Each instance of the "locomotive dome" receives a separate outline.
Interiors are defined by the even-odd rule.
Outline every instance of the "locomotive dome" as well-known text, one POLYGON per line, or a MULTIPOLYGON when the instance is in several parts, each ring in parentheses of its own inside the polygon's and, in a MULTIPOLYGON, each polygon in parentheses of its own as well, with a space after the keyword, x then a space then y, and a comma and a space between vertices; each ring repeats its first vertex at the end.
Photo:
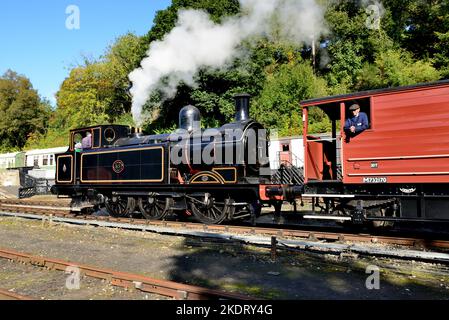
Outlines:
POLYGON ((181 109, 179 115, 179 129, 183 129, 189 132, 200 130, 201 126, 201 115, 199 109, 191 105, 188 105, 181 109))

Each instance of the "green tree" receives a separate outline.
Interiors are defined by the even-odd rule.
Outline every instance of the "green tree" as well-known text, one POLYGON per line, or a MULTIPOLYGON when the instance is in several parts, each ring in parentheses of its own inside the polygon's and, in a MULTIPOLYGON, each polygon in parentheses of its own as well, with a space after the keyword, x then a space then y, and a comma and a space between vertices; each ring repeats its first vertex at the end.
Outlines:
MULTIPOLYGON (((295 61, 290 63, 280 65, 273 74, 269 76, 261 93, 259 98, 256 99, 251 110, 256 119, 269 128, 278 129, 281 136, 302 134, 302 122, 300 116, 302 112, 299 102, 306 99, 324 96, 328 93, 325 80, 314 75, 313 70, 309 63, 295 61)), ((320 121, 324 118, 322 113, 311 117, 320 121)), ((311 124, 317 126, 314 120, 311 124)))
POLYGON ((360 2, 354 1, 342 1, 329 5, 326 14, 326 20, 331 31, 329 36, 324 39, 324 43, 330 57, 330 61, 321 72, 327 78, 328 82, 332 89, 332 93, 345 93, 353 90, 359 74, 365 63, 371 63, 375 60, 377 53, 385 51, 390 49, 397 48, 391 38, 386 32, 384 28, 389 25, 391 18, 388 12, 381 21, 380 29, 370 29, 367 25, 368 14, 365 7, 360 5, 360 2))
POLYGON ((108 74, 108 65, 103 63, 95 63, 83 67, 79 67, 72 70, 69 77, 64 81, 57 95, 57 116, 55 119, 57 128, 66 128, 73 129, 77 127, 83 127, 108 122, 108 118, 106 111, 113 97, 114 91, 112 81, 105 76, 108 74))
MULTIPOLYGON (((250 93, 254 98, 250 113, 269 128, 279 128, 281 135, 301 134, 301 117, 300 100, 331 94, 338 94, 362 90, 411 84, 436 80, 449 75, 449 2, 444 0, 382 0, 385 10, 379 29, 374 30, 367 27, 366 1, 323 1, 327 9, 325 18, 330 32, 319 40, 320 47, 316 70, 312 69, 310 61, 311 50, 309 46, 282 42, 278 39, 251 39, 257 42, 240 44, 249 54, 244 58, 238 59, 225 70, 202 69, 196 77, 197 86, 192 88, 180 83, 176 97, 162 103, 159 94, 155 93, 145 107, 152 116, 145 128, 147 132, 167 132, 177 127, 178 112, 184 105, 191 104, 196 105, 202 113, 204 127, 216 127, 232 120, 234 115, 233 95, 242 92, 250 93)), ((153 26, 144 37, 139 37, 133 34, 126 34, 115 41, 97 61, 89 61, 74 68, 62 85, 57 97, 57 109, 50 117, 48 131, 44 138, 39 130, 31 134, 28 145, 43 147, 67 144, 67 129, 102 123, 115 123, 133 125, 131 113, 131 98, 127 92, 130 85, 128 74, 136 68, 145 56, 151 42, 162 39, 175 26, 180 9, 198 9, 208 12, 212 20, 218 23, 228 16, 240 14, 239 0, 174 0, 168 8, 157 13, 153 26)), ((323 113, 314 110, 310 115, 312 132, 322 132, 328 130, 330 125, 323 113)))
POLYGON ((439 69, 441 72, 443 77, 445 78, 449 78, 449 31, 445 33, 435 33, 438 37, 438 42, 436 45, 437 52, 434 57, 435 61, 435 67, 439 69))
POLYGON ((68 131, 72 129, 101 124, 110 122, 106 111, 111 102, 114 98, 114 90, 112 82, 107 76, 109 71, 106 63, 93 63, 85 66, 80 66, 72 69, 69 76, 62 84, 56 96, 57 100, 57 107, 50 119, 48 130, 45 135, 35 136, 27 142, 27 149, 56 147, 69 144, 68 131))
POLYGON ((445 62, 449 57, 447 50, 447 39, 445 36, 449 31, 449 2, 445 0, 422 0, 418 1, 408 0, 384 0, 383 3, 387 9, 387 18, 386 29, 389 36, 403 49, 412 53, 415 59, 434 59, 436 68, 445 68, 448 64, 445 62))
POLYGON ((423 0, 421 1, 411 1, 408 9, 409 15, 405 25, 402 37, 403 41, 403 47, 407 50, 413 53, 415 58, 433 58, 436 53, 438 53, 437 46, 440 42, 439 33, 444 33, 449 32, 449 2, 446 0, 423 0))
POLYGON ((99 61, 89 62, 72 70, 69 76, 63 83, 57 95, 57 113, 55 128, 70 128, 79 127, 101 123, 113 123, 119 121, 127 121, 125 115, 131 112, 131 98, 128 92, 130 85, 128 74, 138 66, 146 49, 142 38, 130 33, 118 38, 107 50, 105 54, 99 61))
POLYGON ((108 116, 111 122, 123 121, 124 115, 130 113, 132 101, 128 91, 130 87, 130 82, 127 75, 139 66, 141 61, 145 55, 148 48, 143 38, 130 33, 118 38, 108 49, 102 60, 106 67, 104 71, 104 77, 107 79, 110 86, 111 98, 109 102, 105 108, 105 112, 108 116))
POLYGON ((374 64, 366 64, 360 72, 358 76, 358 82, 356 86, 357 90, 391 87, 407 85, 438 80, 441 76, 439 72, 432 66, 431 62, 422 60, 414 60, 409 52, 402 50, 389 50, 384 52, 379 53, 376 58, 374 64))
MULTIPOLYGON (((244 61, 237 60, 232 67, 225 71, 210 70, 206 69, 200 71, 196 78, 198 86, 193 88, 180 84, 176 95, 173 99, 161 103, 157 92, 144 107, 147 113, 153 115, 144 128, 147 132, 160 132, 177 126, 178 113, 181 108, 188 104, 193 104, 199 108, 202 114, 204 126, 217 126, 231 119, 234 114, 232 95, 243 91, 253 94, 263 81, 264 75, 262 66, 258 73, 253 71, 261 66, 254 55, 244 61)), ((220 1, 208 0, 173 0, 171 6, 157 13, 153 27, 143 39, 148 43, 161 39, 172 30, 176 23, 180 9, 193 9, 206 11, 214 22, 218 23, 225 17, 239 13, 239 0, 224 0, 220 1)), ((241 44, 247 46, 249 44, 241 44)))
POLYGON ((29 79, 9 69, 0 79, 0 149, 3 151, 19 150, 23 148, 30 135, 42 133, 45 131, 51 111, 49 103, 41 99, 37 91, 33 87, 29 79))
POLYGON ((240 8, 238 0, 219 0, 221 1, 213 0, 172 0, 172 4, 165 10, 158 11, 154 20, 154 25, 144 38, 144 41, 148 44, 156 40, 160 40, 175 27, 179 10, 184 9, 191 9, 204 10, 210 15, 212 20, 217 23, 221 21, 223 17, 239 13, 240 8))
POLYGON ((134 125, 130 112, 131 108, 131 98, 128 92, 130 85, 128 74, 138 66, 147 49, 142 37, 129 33, 116 39, 114 43, 108 48, 103 56, 97 61, 86 60, 83 65, 79 65, 71 70, 70 74, 62 84, 57 94, 57 107, 49 122, 49 129, 45 136, 35 135, 28 143, 27 148, 41 148, 57 146, 67 144, 67 133, 69 129, 108 123, 113 123, 129 125, 134 125))

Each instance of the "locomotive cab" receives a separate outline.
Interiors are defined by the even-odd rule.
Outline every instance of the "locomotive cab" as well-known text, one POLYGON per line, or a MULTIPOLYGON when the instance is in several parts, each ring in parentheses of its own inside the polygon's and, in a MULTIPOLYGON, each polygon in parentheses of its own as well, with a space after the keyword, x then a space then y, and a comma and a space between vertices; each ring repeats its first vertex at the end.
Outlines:
POLYGON ((113 146, 116 141, 129 136, 137 130, 131 128, 127 126, 117 125, 99 125, 101 126, 90 127, 72 130, 70 132, 70 151, 74 151, 76 144, 81 142, 83 138, 85 138, 88 133, 92 134, 91 140, 92 149, 96 149, 105 148, 113 146))
POLYGON ((56 155, 56 175, 55 179, 57 184, 62 185, 69 185, 79 183, 80 174, 79 169, 81 160, 81 156, 77 156, 77 153, 85 151, 80 146, 83 139, 87 137, 89 132, 91 135, 91 148, 88 150, 99 150, 112 147, 116 141, 124 137, 128 137, 134 130, 127 126, 115 125, 101 125, 97 126, 77 129, 70 131, 70 139, 69 148, 66 153, 56 155))

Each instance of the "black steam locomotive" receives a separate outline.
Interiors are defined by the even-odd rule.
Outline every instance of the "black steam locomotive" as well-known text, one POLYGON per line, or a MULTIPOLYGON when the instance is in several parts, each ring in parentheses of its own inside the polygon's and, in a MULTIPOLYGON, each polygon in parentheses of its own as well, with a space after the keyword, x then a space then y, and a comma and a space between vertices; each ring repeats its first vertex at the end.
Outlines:
POLYGON ((179 113, 179 129, 172 133, 159 135, 143 135, 140 130, 124 126, 112 125, 105 125, 74 130, 70 132, 70 146, 67 152, 56 156, 57 169, 56 174, 56 183, 52 190, 55 195, 72 197, 72 205, 84 210, 95 210, 104 205, 111 216, 118 217, 129 216, 138 209, 146 219, 162 219, 172 213, 193 215, 203 223, 217 224, 227 220, 259 215, 263 202, 276 202, 282 200, 279 196, 270 196, 268 191, 271 187, 267 151, 267 135, 262 125, 249 118, 250 95, 243 94, 235 97, 236 105, 235 121, 219 128, 203 130, 200 125, 201 118, 199 110, 192 106, 184 107, 179 113), (76 145, 88 133, 92 133, 92 148, 88 150, 77 150, 76 145))

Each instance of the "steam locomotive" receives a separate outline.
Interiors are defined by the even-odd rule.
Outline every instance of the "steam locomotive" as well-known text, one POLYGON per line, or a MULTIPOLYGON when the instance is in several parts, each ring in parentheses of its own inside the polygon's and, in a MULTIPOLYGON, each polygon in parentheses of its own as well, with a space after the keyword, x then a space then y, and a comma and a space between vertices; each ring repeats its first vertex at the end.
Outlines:
MULTIPOLYGON (((416 221, 449 221, 449 80, 419 85, 368 91, 304 101, 300 103, 303 109, 304 167, 300 183, 290 184, 279 182, 271 174, 266 153, 268 138, 263 126, 249 118, 249 95, 236 95, 236 121, 207 132, 199 127, 200 113, 194 106, 187 106, 180 111, 179 129, 172 134, 144 136, 137 130, 122 126, 99 126, 71 131, 70 149, 57 157, 56 185, 52 189, 53 193, 72 197, 74 204, 81 208, 93 208, 104 205, 112 216, 129 216, 137 207, 144 217, 150 219, 162 219, 173 212, 193 214, 200 222, 211 224, 246 217, 257 217, 263 205, 274 205, 278 213, 283 201, 293 201, 301 196, 312 199, 313 211, 302 218, 345 220, 360 224, 372 221, 380 225, 399 220, 416 221), (369 128, 357 135, 352 135, 343 129, 350 107, 356 102, 369 117, 369 128), (331 125, 331 132, 324 136, 310 133, 312 119, 309 115, 314 108, 320 109, 331 125), (74 143, 88 133, 93 135, 93 149, 76 152, 74 143)), ((281 166, 281 173, 290 168, 281 166)))
POLYGON ((235 121, 219 128, 204 130, 200 128, 201 116, 199 110, 191 105, 181 109, 179 116, 179 129, 170 134, 152 135, 144 135, 137 129, 115 125, 99 126, 73 130, 70 134, 70 147, 66 153, 57 155, 56 185, 51 189, 54 194, 68 196, 73 199, 73 206, 84 210, 104 205, 111 216, 118 217, 128 216, 137 208, 146 219, 162 219, 173 212, 181 214, 186 212, 193 215, 203 223, 217 224, 227 220, 256 216, 260 213, 262 202, 281 201, 260 194, 264 187, 271 187, 269 164, 267 153, 268 140, 267 135, 262 125, 249 118, 250 95, 242 94, 235 97, 236 114, 235 121), (92 149, 77 152, 75 144, 88 134, 92 133, 92 149))

